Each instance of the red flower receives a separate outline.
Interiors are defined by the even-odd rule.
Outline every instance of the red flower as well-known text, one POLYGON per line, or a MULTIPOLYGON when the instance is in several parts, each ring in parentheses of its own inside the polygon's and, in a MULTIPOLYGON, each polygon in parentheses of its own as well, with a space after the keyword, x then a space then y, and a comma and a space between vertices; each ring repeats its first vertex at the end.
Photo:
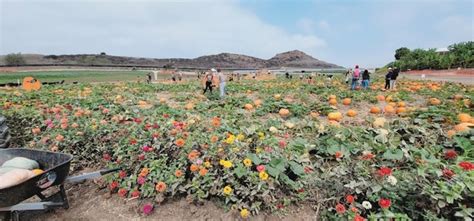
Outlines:
POLYGON ((277 205, 277 208, 280 209, 284 208, 284 205, 280 203, 280 204, 277 205))
POLYGON ((118 195, 121 197, 126 197, 128 192, 127 190, 122 188, 122 190, 121 188, 118 192, 118 195))
POLYGON ((378 174, 381 176, 390 176, 392 173, 392 169, 387 167, 382 167, 378 170, 378 174))
POLYGON ((142 185, 146 182, 146 178, 141 176, 140 175, 137 179, 137 183, 140 185, 142 185))
POLYGON ((143 121, 139 118, 134 118, 134 122, 138 124, 139 124, 143 121))
POLYGON ((153 210, 153 204, 148 203, 143 206, 143 210, 142 210, 145 215, 149 215, 153 210))
POLYGON ((336 151, 335 154, 335 158, 338 159, 342 157, 343 155, 344 154, 340 151, 336 151))
POLYGON ((164 119, 165 118, 169 118, 169 114, 163 114, 164 119))
POLYGON ((130 140, 130 144, 133 145, 137 144, 137 143, 136 139, 131 138, 133 139, 130 140))
POLYGON ((470 162, 464 161, 462 163, 461 161, 458 165, 464 169, 466 171, 474 170, 474 164, 470 162))
POLYGON ((258 172, 266 171, 265 170, 265 166, 263 165, 258 165, 256 168, 258 172))
POLYGON ((444 154, 446 159, 455 159, 457 156, 457 152, 455 150, 451 149, 450 149, 446 151, 445 152, 444 154))
POLYGON ((104 153, 103 156, 103 160, 108 161, 112 160, 111 159, 111 157, 108 153, 104 153))
POLYGON ((336 208, 337 213, 341 214, 345 213, 346 210, 344 205, 340 203, 338 203, 335 208, 336 208))
POLYGON ((306 191, 302 188, 298 189, 299 194, 300 193, 304 193, 302 192, 306 191))
POLYGON ((385 209, 390 207, 391 203, 390 199, 381 198, 378 203, 381 208, 385 209))
POLYGON ((346 198, 346 202, 350 204, 352 204, 354 201, 354 196, 351 195, 347 195, 346 198))
POLYGON ((142 147, 142 150, 145 152, 149 152, 153 151, 153 148, 147 145, 146 145, 142 147))
POLYGON ((154 123, 152 127, 155 129, 158 129, 159 127, 160 126, 156 123, 154 123))
POLYGON ((363 160, 370 160, 376 156, 370 152, 366 152, 368 153, 364 153, 362 157, 363 160))
POLYGON ((118 186, 119 185, 117 181, 113 181, 109 186, 109 187, 111 191, 115 190, 118 186))
POLYGON ((447 168, 446 168, 442 170, 443 174, 443 176, 449 179, 451 179, 455 174, 453 171, 447 168))
POLYGON ((138 198, 140 195, 140 191, 136 190, 135 190, 131 193, 131 197, 134 198, 138 198))
POLYGON ((145 155, 144 154, 140 154, 138 157, 139 160, 141 161, 145 159, 145 155))
POLYGON ((147 123, 146 125, 145 123, 144 130, 147 131, 151 128, 153 127, 151 125, 147 123))
POLYGON ((365 221, 365 218, 361 216, 358 214, 356 214, 355 218, 354 216, 354 221, 365 221))
POLYGON ((122 171, 119 172, 119 177, 123 179, 124 178, 128 175, 127 174, 126 172, 122 170, 122 171))
POLYGON ((154 138, 158 138, 160 136, 159 133, 153 133, 152 136, 154 138))
POLYGON ((279 141, 279 145, 282 149, 283 148, 286 146, 286 142, 284 140, 280 140, 282 141, 279 141))

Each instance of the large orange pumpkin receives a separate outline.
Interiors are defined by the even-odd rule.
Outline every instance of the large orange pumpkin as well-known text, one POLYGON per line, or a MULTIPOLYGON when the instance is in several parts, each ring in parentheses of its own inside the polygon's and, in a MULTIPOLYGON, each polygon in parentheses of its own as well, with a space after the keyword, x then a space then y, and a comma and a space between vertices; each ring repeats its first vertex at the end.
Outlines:
POLYGON ((348 110, 349 111, 345 114, 350 117, 355 117, 357 115, 357 111, 356 111, 352 109, 348 110))
POLYGON ((285 117, 289 116, 290 112, 288 109, 283 108, 279 110, 279 114, 281 117, 285 117))
POLYGON ((253 109, 253 105, 248 103, 244 105, 245 109, 248 110, 252 110, 253 109))
POLYGON ((398 103, 398 107, 405 107, 406 106, 405 102, 401 101, 399 102, 398 103))
POLYGON ((254 105, 258 107, 262 104, 262 100, 258 99, 254 101, 254 105))
POLYGON ((381 112, 380 108, 375 106, 372 106, 370 109, 370 113, 375 114, 377 114, 381 112))
POLYGON ((24 90, 29 91, 36 91, 40 89, 41 87, 41 82, 38 80, 32 77, 26 77, 23 79, 23 83, 22 86, 24 90))
POLYGON ((345 105, 350 105, 351 103, 351 99, 350 98, 346 98, 342 100, 344 101, 342 103, 345 105))
POLYGON ((332 112, 328 114, 328 119, 331 121, 340 121, 342 118, 342 114, 339 112, 332 112))
POLYGON ((399 107, 396 109, 396 113, 399 114, 401 114, 406 112, 406 108, 404 107, 399 107))
POLYGON ((460 113, 459 115, 458 113, 458 117, 457 115, 459 121, 462 123, 466 123, 470 122, 471 118, 471 116, 469 114, 465 113, 460 113))
POLYGON ((435 98, 431 98, 429 101, 430 104, 433 105, 437 105, 441 104, 441 101, 439 99, 435 98))
POLYGON ((378 101, 385 101, 385 96, 381 95, 377 95, 377 97, 376 97, 378 101))
POLYGON ((393 106, 392 105, 388 105, 384 107, 384 113, 387 114, 391 114, 395 113, 395 110, 393 106))
POLYGON ((329 102, 330 105, 336 105, 337 104, 337 100, 335 99, 330 99, 329 102))

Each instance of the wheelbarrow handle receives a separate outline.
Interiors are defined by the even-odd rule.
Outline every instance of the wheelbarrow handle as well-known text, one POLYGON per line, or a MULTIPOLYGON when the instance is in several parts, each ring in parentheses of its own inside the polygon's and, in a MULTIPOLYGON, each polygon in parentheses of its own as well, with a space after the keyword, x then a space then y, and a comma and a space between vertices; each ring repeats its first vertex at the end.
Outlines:
POLYGON ((112 169, 105 169, 93 172, 83 174, 67 178, 66 181, 70 183, 76 183, 81 182, 85 180, 98 178, 106 174, 114 172, 119 170, 122 168, 114 168, 112 169))

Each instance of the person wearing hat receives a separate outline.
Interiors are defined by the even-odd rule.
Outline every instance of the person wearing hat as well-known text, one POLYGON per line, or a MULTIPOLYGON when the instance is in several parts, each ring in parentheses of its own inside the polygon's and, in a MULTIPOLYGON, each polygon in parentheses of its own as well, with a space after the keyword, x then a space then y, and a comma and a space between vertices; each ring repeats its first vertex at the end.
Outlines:
POLYGON ((392 77, 392 68, 390 67, 388 68, 388 72, 385 76, 385 87, 383 88, 387 89, 390 89, 390 81, 392 77))

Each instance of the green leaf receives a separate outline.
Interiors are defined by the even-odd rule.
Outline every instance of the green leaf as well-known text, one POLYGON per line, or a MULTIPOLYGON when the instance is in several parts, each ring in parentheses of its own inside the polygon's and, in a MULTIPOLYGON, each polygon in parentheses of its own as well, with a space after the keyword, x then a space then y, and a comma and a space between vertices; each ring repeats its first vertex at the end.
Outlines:
POLYGON ((259 157, 252 153, 253 154, 249 154, 248 157, 255 165, 259 165, 263 162, 262 161, 259 157))
POLYGON ((384 155, 383 153, 383 158, 389 160, 401 160, 403 157, 403 151, 399 149, 394 149, 396 150, 389 150, 385 151, 384 155))
POLYGON ((247 169, 242 166, 243 165, 237 165, 239 166, 235 167, 234 172, 238 178, 240 178, 247 174, 247 169))
POLYGON ((304 167, 299 164, 293 161, 291 161, 289 162, 290 168, 293 172, 294 173, 299 176, 303 176, 305 174, 304 171, 304 167))

